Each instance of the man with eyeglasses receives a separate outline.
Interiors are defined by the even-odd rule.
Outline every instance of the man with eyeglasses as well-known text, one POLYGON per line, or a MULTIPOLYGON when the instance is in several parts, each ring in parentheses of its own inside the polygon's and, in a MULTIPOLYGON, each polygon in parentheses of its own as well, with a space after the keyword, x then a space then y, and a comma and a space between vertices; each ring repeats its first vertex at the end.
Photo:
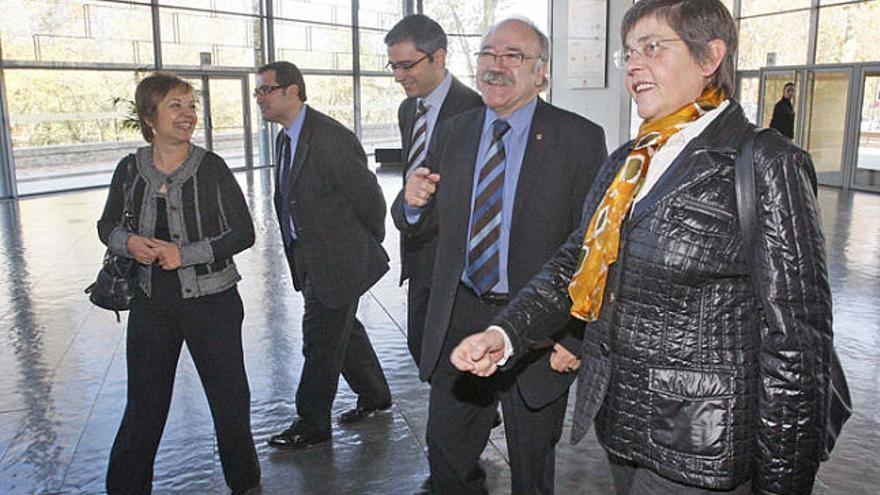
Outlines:
POLYGON ((331 439, 331 410, 341 373, 358 397, 357 406, 338 417, 339 424, 350 424, 391 406, 391 394, 380 364, 362 324, 355 315, 360 297, 388 270, 388 257, 381 244, 384 237, 385 201, 376 177, 368 167, 365 153, 354 133, 332 118, 306 105, 306 87, 301 73, 294 64, 282 61, 268 64, 257 70, 255 97, 265 120, 279 124, 283 127, 276 139, 276 164, 274 202, 286 255, 295 290, 302 292, 305 305, 302 324, 304 362, 295 400, 297 416, 289 428, 269 439, 269 446, 282 449, 299 449, 331 439))
POLYGON ((578 350, 584 326, 573 319, 553 332, 555 340, 497 378, 485 380, 457 371, 449 361, 451 351, 464 337, 483 329, 579 225, 583 200, 607 154, 603 130, 582 117, 549 105, 539 98, 540 91, 548 85, 549 39, 527 20, 509 19, 494 26, 483 39, 477 58, 477 82, 485 105, 447 120, 438 129, 425 166, 415 170, 407 181, 404 196, 408 235, 438 229, 438 242, 420 362, 420 377, 431 382, 428 427, 429 459, 434 486, 440 493, 459 494, 486 493, 485 473, 477 462, 488 441, 497 404, 501 401, 512 476, 512 491, 516 494, 545 494, 554 492, 555 446, 561 435, 569 385, 580 362, 571 351, 578 350))
MULTIPOLYGON (((401 85, 408 97, 398 107, 398 122, 401 135, 404 166, 402 181, 417 168, 423 166, 429 143, 438 124, 459 113, 483 105, 479 94, 456 79, 446 68, 447 37, 441 26, 427 16, 416 14, 403 18, 385 36, 389 61, 385 68, 393 72, 395 80, 401 85)), ((428 232, 418 236, 406 236, 406 223, 403 207, 403 188, 390 209, 400 234, 401 271, 400 285, 409 278, 407 293, 407 342, 413 358, 418 365, 436 244, 436 232, 428 232)))

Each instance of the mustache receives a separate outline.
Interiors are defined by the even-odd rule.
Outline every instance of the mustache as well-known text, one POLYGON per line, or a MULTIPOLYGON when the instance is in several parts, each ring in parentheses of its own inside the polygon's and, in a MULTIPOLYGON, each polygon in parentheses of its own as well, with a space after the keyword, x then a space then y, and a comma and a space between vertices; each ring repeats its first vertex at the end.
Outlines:
POLYGON ((480 78, 480 82, 491 84, 499 84, 507 86, 515 85, 513 79, 504 73, 499 71, 489 69, 480 78))

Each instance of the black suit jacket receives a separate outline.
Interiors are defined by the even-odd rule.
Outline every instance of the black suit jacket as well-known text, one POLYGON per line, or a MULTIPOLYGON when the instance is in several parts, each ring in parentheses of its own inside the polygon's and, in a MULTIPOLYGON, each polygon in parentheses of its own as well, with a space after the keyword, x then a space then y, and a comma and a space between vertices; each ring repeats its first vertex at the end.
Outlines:
MULTIPOLYGON (((603 129, 592 122, 539 100, 530 129, 517 187, 509 242, 508 279, 511 296, 526 285, 580 223, 583 200, 607 154, 603 129)), ((438 132, 437 140, 429 150, 428 165, 442 175, 436 195, 423 211, 418 224, 411 226, 414 231, 438 227, 438 244, 420 364, 420 378, 429 379, 437 365, 448 329, 457 291, 464 290, 460 282, 465 263, 473 179, 485 111, 483 107, 462 114, 447 121, 438 132)), ((541 407, 566 392, 575 374, 560 374, 549 368, 549 346, 517 370, 517 380, 526 402, 532 407, 541 407)), ((571 352, 579 351, 584 324, 571 318, 567 324, 553 334, 571 352)))
MULTIPOLYGON (((376 177, 368 167, 365 153, 356 136, 348 129, 330 117, 309 107, 304 107, 305 117, 288 181, 291 189, 288 200, 298 239, 287 252, 296 289, 300 291, 307 276, 319 300, 328 307, 340 307, 359 298, 388 270, 388 257, 381 244, 384 234, 385 201, 376 177)), ((282 195, 276 170, 275 208, 280 223, 282 195)), ((281 152, 281 132, 276 138, 276 151, 281 152)), ((276 155, 276 163, 281 163, 281 157, 276 155)))
MULTIPOLYGON (((401 232, 400 241, 401 267, 400 284, 411 277, 410 285, 421 284, 427 286, 430 282, 436 248, 436 230, 409 235, 403 207, 403 190, 401 190, 391 207, 391 213, 396 226, 401 232)), ((450 88, 440 110, 432 136, 436 136, 436 130, 449 118, 470 109, 480 107, 483 103, 480 95, 453 76, 450 88)), ((412 97, 404 100, 398 108, 398 120, 402 141, 402 154, 404 161, 403 178, 405 187, 406 162, 410 151, 410 142, 415 121, 417 98, 412 97)))

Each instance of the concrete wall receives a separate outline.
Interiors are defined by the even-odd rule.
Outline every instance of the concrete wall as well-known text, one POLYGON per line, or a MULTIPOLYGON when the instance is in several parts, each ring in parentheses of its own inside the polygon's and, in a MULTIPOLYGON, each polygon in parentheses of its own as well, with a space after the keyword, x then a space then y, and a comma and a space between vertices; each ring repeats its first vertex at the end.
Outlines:
POLYGON ((612 53, 621 47, 619 29, 624 13, 633 3, 629 0, 608 0, 608 16, 607 83, 605 88, 589 89, 568 89, 565 75, 568 69, 567 50, 569 0, 553 0, 553 51, 552 56, 553 62, 552 99, 554 104, 579 114, 602 126, 605 130, 606 142, 609 152, 629 139, 630 97, 624 86, 624 73, 615 67, 612 58, 612 53))

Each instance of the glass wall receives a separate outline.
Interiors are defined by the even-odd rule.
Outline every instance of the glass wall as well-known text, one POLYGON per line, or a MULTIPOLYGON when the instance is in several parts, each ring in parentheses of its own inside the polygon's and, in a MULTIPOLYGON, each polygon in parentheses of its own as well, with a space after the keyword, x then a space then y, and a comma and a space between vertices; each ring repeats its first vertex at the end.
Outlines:
POLYGON ((773 106, 780 97, 783 84, 797 73, 795 109, 796 115, 795 141, 812 153, 821 184, 876 189, 873 149, 880 147, 874 138, 876 100, 880 97, 870 93, 875 82, 870 73, 880 60, 877 44, 880 34, 880 0, 736 0, 733 11, 739 13, 740 50, 738 54, 739 94, 747 115, 760 125, 768 125, 773 106), (760 109, 751 107, 762 88, 760 109))
POLYGON ((876 191, 880 191, 880 66, 867 70, 862 78, 863 94, 861 105, 856 170, 854 182, 857 186, 876 191))
POLYGON ((120 157, 144 144, 137 127, 131 125, 134 85, 147 74, 158 69, 178 72, 196 87, 201 107, 194 141, 226 156, 231 167, 270 165, 272 138, 249 94, 253 89, 255 69, 270 60, 290 60, 305 73, 309 104, 358 131, 368 154, 375 148, 399 145, 396 109, 405 95, 384 67, 387 59, 383 36, 406 13, 419 9, 438 20, 450 35, 450 70, 466 82, 472 85, 479 39, 487 27, 502 18, 515 15, 531 18, 544 32, 549 31, 549 0, 484 0, 463 2, 450 0, 27 0, 0 0, 0 14, 0 75, 5 83, 12 161, 1 166, 14 169, 18 194, 26 195, 106 184, 120 157))
POLYGON ((451 72, 464 82, 474 87, 476 60, 473 54, 479 50, 482 35, 494 23, 508 17, 515 16, 524 17, 533 21, 549 37, 549 22, 550 6, 548 1, 520 0, 486 0, 470 2, 463 2, 459 0, 423 0, 424 14, 431 17, 443 26, 448 35, 448 49, 447 64, 451 72))
POLYGON ((133 90, 139 80, 156 69, 177 72, 194 85, 199 97, 199 121, 193 141, 220 153, 233 168, 271 164, 271 139, 252 97, 255 69, 270 59, 293 61, 304 71, 310 105, 359 130, 366 150, 399 143, 395 109, 404 96, 383 67, 386 60, 383 36, 415 2, 403 0, 163 0, 0 0, 0 12, 16 14, 0 16, 0 39, 2 43, 2 69, 17 193, 24 195, 107 184, 118 160, 144 143, 137 126, 131 126, 133 90))
POLYGON ((842 185, 842 164, 844 152, 848 102, 847 98, 850 81, 850 71, 827 70, 808 73, 808 86, 806 96, 804 147, 812 156, 817 175, 820 183, 832 185, 842 185))

